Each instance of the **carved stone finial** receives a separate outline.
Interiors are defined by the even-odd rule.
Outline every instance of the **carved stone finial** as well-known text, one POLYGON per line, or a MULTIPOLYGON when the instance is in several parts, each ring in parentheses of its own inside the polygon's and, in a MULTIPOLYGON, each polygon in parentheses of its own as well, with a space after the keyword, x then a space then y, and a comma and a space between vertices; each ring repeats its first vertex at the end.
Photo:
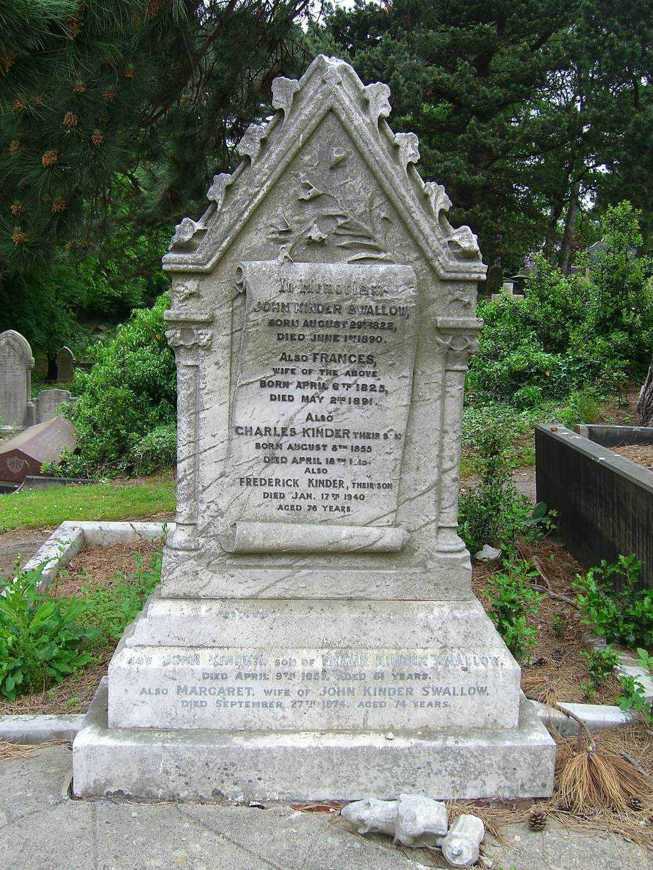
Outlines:
POLYGON ((172 239, 170 247, 172 250, 176 247, 186 247, 192 240, 195 234, 204 227, 197 223, 187 216, 175 228, 175 232, 172 239))
POLYGON ((272 83, 272 104, 275 109, 284 111, 284 120, 289 114, 295 94, 299 88, 299 81, 283 77, 276 77, 272 83))
POLYGON ((390 98, 390 89, 386 84, 377 82, 366 86, 365 93, 369 106, 369 112, 372 121, 377 124, 380 117, 388 117, 391 111, 390 98))
POLYGON ((247 129, 236 148, 237 152, 243 157, 248 156, 252 163, 256 160, 261 148, 263 139, 267 129, 266 125, 251 124, 247 129))
POLYGON ((451 201, 446 192, 444 186, 434 182, 426 182, 424 185, 424 191, 428 199, 433 216, 439 221, 441 212, 446 212, 450 209, 452 205, 451 201))
POLYGON ((455 259, 460 259, 465 260, 481 258, 477 237, 472 231, 469 226, 463 225, 453 231, 447 242, 450 252, 455 259))
POLYGON ((419 141, 417 135, 413 133, 397 133, 394 137, 395 144, 399 147, 400 155, 400 160, 405 171, 407 171, 409 163, 416 163, 420 160, 419 147, 419 141))
POLYGON ((214 176, 212 183, 207 193, 207 198, 216 204, 218 211, 221 207, 226 193, 226 188, 232 183, 233 179, 231 175, 227 173, 221 173, 214 176))

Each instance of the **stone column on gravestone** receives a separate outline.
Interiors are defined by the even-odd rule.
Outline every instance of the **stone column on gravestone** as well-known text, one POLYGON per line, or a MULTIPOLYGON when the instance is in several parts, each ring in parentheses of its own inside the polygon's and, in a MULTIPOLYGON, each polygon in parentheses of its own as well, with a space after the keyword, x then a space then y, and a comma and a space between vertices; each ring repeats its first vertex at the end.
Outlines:
POLYGON ((202 352, 212 345, 212 333, 209 329, 192 326, 184 326, 166 331, 168 342, 175 352, 177 367, 177 503, 175 531, 170 546, 178 550, 193 550, 197 548, 196 533, 197 529, 198 445, 199 387, 202 352))
POLYGON ((463 550, 465 546, 457 533, 458 519, 459 475, 462 434, 462 419, 465 375, 469 356, 478 349, 477 337, 483 322, 475 318, 436 318, 436 329, 435 338, 444 356, 444 380, 442 414, 440 433, 440 451, 441 471, 438 501, 438 517, 437 550, 443 553, 463 550))

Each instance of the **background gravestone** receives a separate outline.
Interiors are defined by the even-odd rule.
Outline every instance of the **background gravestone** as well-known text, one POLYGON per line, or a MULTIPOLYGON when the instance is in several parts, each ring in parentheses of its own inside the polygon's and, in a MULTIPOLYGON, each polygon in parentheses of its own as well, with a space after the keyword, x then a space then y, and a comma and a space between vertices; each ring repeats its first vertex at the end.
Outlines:
POLYGON ((437 797, 528 797, 552 792, 555 745, 520 692, 520 669, 472 592, 470 555, 456 532, 464 375, 481 323, 474 316, 476 282, 486 274, 474 234, 447 221, 450 202, 441 185, 423 182, 414 166, 419 157, 417 136, 393 133, 388 124, 389 88, 379 83, 364 86, 350 65, 321 55, 298 82, 282 78, 272 84, 275 115, 266 126, 250 125, 237 149, 244 159, 233 175, 215 175, 204 216, 180 222, 163 265, 174 276, 167 337, 176 354, 178 385, 177 517, 165 549, 161 584, 114 654, 107 679, 74 746, 74 789, 81 796, 118 793, 142 797, 252 800, 387 797, 418 791, 437 797))
POLYGON ((66 390, 55 388, 40 391, 36 400, 36 414, 38 423, 43 422, 61 414, 61 405, 70 401, 72 397, 70 392, 66 390))
POLYGON ((62 383, 68 383, 73 380, 75 359, 73 352, 66 345, 57 352, 56 362, 57 366, 57 382, 62 383))
POLYGON ((13 330, 8 330, 0 334, 0 427, 7 429, 21 429, 34 423, 34 406, 31 400, 31 371, 34 365, 34 361, 29 343, 21 334, 13 330))

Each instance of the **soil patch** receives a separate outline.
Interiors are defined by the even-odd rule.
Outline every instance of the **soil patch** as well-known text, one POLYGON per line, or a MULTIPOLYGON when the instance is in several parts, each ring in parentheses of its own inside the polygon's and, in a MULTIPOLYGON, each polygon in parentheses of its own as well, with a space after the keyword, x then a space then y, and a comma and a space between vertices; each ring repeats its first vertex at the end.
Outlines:
POLYGON ((653 471, 653 444, 634 444, 610 448, 616 453, 653 471))
MULTIPOLYGON (((543 594, 539 613, 532 621, 538 630, 538 641, 531 655, 530 662, 522 664, 522 688, 527 697, 546 703, 560 701, 588 703, 580 684, 588 679, 587 663, 581 652, 591 649, 585 639, 590 631, 581 623, 579 611, 570 604, 543 594)), ((559 544, 544 540, 535 545, 522 545, 524 557, 535 557, 545 573, 551 592, 574 600, 575 596, 572 585, 576 575, 583 572, 582 566, 559 544)), ((616 676, 609 676, 591 699, 591 703, 614 704, 619 693, 619 684, 616 676)), ((473 582, 474 591, 488 610, 489 602, 485 587, 494 568, 475 564, 473 582)), ((537 585, 545 585, 545 581, 540 578, 537 585)))
POLYGON ((91 590, 100 587, 110 587, 122 577, 133 570, 138 560, 147 563, 152 555, 162 548, 160 542, 143 541, 136 544, 124 545, 98 546, 84 549, 68 563, 65 569, 60 572, 48 591, 53 596, 62 597, 77 594, 82 589, 91 590))

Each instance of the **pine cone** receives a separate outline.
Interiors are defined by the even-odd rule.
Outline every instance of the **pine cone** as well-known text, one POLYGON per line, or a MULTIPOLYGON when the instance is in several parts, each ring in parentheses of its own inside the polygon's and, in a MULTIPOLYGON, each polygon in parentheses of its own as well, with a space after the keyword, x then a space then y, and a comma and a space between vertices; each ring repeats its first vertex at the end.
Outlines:
POLYGON ((547 812, 534 808, 530 811, 528 820, 529 828, 534 831, 541 831, 545 829, 547 822, 547 812))
POLYGON ((98 146, 102 144, 104 140, 104 135, 100 130, 96 129, 91 136, 91 142, 94 146, 98 146))
POLYGON ((54 165, 58 162, 59 156, 57 150, 47 150, 42 156, 41 161, 43 166, 47 168, 54 165))
POLYGON ((66 201, 63 197, 59 197, 54 199, 51 206, 51 213, 61 213, 66 209, 67 205, 66 201))
POLYGON ((74 93, 79 94, 85 93, 87 89, 87 85, 82 81, 78 81, 73 85, 72 89, 74 93))
POLYGON ((23 100, 19 99, 15 99, 13 103, 13 107, 14 111, 18 112, 22 111, 26 108, 26 104, 23 100))
POLYGON ((75 113, 69 111, 65 113, 63 120, 63 126, 69 129, 76 127, 78 125, 79 119, 75 113))
POLYGON ((13 231, 11 237, 12 241, 15 245, 19 245, 24 244, 27 240, 27 234, 17 227, 13 231))
POLYGON ((14 201, 10 206, 10 209, 12 216, 17 217, 24 213, 24 207, 22 203, 18 201, 14 201))

